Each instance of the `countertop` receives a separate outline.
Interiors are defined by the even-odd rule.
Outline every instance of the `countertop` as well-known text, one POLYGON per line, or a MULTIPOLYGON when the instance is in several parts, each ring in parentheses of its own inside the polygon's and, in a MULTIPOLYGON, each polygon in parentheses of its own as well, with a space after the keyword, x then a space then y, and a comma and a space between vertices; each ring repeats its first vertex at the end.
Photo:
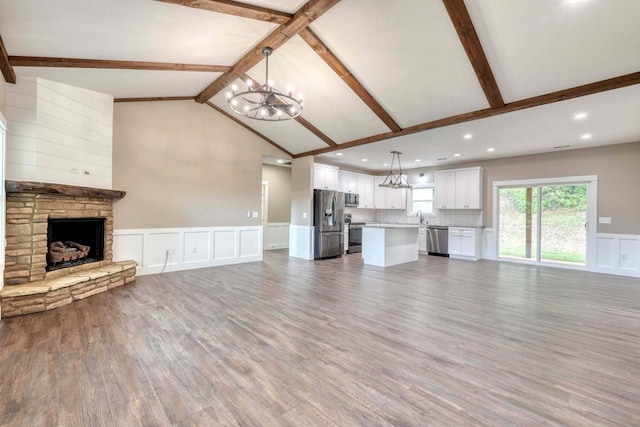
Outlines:
POLYGON ((374 223, 370 224, 368 223, 363 227, 378 228, 419 228, 423 225, 417 224, 408 224, 378 223, 374 223))

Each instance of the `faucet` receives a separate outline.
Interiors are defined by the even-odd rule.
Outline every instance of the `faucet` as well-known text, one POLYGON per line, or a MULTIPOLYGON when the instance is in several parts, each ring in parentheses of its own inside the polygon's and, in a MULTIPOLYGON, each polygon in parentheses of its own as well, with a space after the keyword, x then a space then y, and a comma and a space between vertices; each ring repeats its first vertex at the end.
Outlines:
POLYGON ((418 210, 416 214, 417 217, 419 217, 419 220, 420 224, 423 224, 424 222, 423 212, 420 210, 418 210))

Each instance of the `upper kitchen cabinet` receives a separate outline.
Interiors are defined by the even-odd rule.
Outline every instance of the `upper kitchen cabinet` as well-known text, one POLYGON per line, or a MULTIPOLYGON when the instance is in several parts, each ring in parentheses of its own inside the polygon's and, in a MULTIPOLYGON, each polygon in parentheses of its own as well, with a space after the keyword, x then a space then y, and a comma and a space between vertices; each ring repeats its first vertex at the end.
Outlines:
POLYGON ((482 195, 483 169, 480 167, 444 171, 435 173, 436 207, 440 209, 482 209, 482 195))
POLYGON ((362 175, 357 175, 358 184, 359 204, 358 208, 374 208, 374 179, 372 176, 362 175))
POLYGON ((360 193, 358 183, 358 175, 354 173, 349 172, 339 171, 340 191, 347 193, 353 193, 358 194, 360 193))
POLYGON ((339 185, 339 169, 336 167, 327 165, 319 164, 314 164, 314 188, 317 189, 340 190, 339 185))
POLYGON ((406 189, 397 189, 382 187, 379 186, 385 181, 385 177, 374 177, 374 204, 376 209, 406 209, 406 189))
POLYGON ((445 172, 436 172, 434 175, 436 194, 436 208, 441 209, 454 209, 456 201, 456 171, 447 171, 445 172))

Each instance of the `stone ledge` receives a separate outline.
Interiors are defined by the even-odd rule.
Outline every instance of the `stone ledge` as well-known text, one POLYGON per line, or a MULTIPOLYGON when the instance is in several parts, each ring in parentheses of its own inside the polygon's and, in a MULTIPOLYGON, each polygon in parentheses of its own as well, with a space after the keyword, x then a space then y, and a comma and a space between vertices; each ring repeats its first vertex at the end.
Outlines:
POLYGON ((131 282, 135 279, 136 261, 122 261, 90 270, 73 273, 58 278, 39 281, 21 285, 6 286, 0 290, 0 306, 2 318, 11 317, 51 310, 88 297, 131 282))

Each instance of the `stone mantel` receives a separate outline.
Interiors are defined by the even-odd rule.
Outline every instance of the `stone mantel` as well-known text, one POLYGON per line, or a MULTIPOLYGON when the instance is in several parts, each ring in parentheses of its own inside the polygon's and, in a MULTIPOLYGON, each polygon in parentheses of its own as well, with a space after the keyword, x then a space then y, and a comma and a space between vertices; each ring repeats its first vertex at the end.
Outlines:
POLYGON ((99 188, 85 187, 68 185, 38 182, 20 181, 13 181, 7 180, 5 183, 5 189, 7 193, 24 193, 47 194, 54 194, 62 196, 78 196, 104 198, 117 199, 121 199, 126 195, 126 191, 112 190, 99 188))

